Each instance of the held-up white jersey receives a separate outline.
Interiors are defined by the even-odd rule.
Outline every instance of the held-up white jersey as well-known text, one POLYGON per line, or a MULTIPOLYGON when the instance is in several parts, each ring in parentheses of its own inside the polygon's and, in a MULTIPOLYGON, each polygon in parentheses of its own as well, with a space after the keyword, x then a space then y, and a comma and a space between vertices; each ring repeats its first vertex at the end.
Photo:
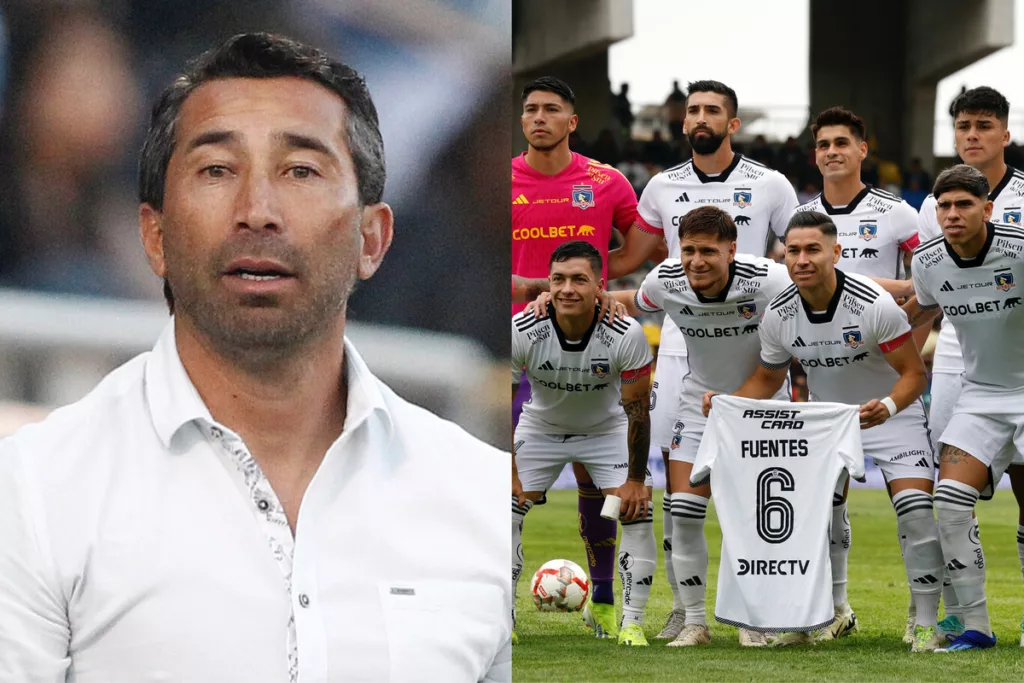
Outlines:
MULTIPOLYGON (((713 205, 729 213, 738 227, 737 252, 762 257, 766 255, 769 230, 782 238, 789 219, 798 203, 794 189, 781 173, 736 153, 730 166, 718 175, 708 177, 695 166, 692 159, 658 174, 651 179, 643 191, 638 204, 638 222, 645 231, 664 234, 670 258, 681 258, 678 231, 681 218, 691 210, 707 205, 713 205)), ((665 317, 658 355, 686 356, 686 343, 677 326, 665 317)))
MULTIPOLYGON (((997 186, 990 191, 989 200, 993 202, 992 221, 1017 226, 1024 223, 1024 172, 1008 166, 1003 178, 997 186)), ((948 317, 943 318, 934 354, 932 366, 933 372, 940 373, 960 374, 964 372, 964 362, 955 331, 948 317)), ((938 223, 936 211, 936 200, 930 193, 922 204, 919 214, 919 234, 922 243, 942 236, 941 228, 938 223)))
POLYGON ((518 384, 525 367, 532 389, 531 399, 523 406, 519 427, 547 434, 604 434, 626 429, 627 418, 620 404, 621 374, 650 364, 653 359, 648 342, 640 324, 632 318, 611 322, 595 322, 580 341, 568 341, 556 323, 553 305, 548 304, 548 317, 538 319, 528 309, 512 317, 512 382, 518 384))
POLYGON ((939 305, 954 328, 963 353, 966 380, 971 383, 994 388, 1011 389, 1024 387, 1024 353, 1021 349, 1021 340, 1024 336, 1024 229, 1014 226, 990 223, 986 225, 987 239, 978 257, 969 261, 962 260, 942 237, 923 242, 915 252, 912 264, 918 301, 922 307, 939 305))
POLYGON ((817 211, 828 215, 836 226, 843 255, 836 266, 847 273, 902 280, 905 272, 903 261, 904 253, 912 252, 918 244, 918 215, 912 207, 900 198, 867 185, 849 204, 843 207, 832 207, 822 193, 809 202, 798 207, 796 211, 817 211))
POLYGON ((723 536, 715 613, 717 621, 762 632, 811 631, 829 624, 834 618, 829 534, 834 486, 844 468, 855 478, 863 477, 858 407, 829 403, 792 403, 777 401, 760 401, 721 395, 714 397, 708 423, 690 476, 693 485, 711 476, 711 488, 723 536))
POLYGON ((680 260, 669 258, 648 274, 636 295, 637 307, 648 312, 665 311, 672 324, 685 335, 688 347, 689 371, 683 380, 686 392, 701 394, 708 390, 730 393, 737 390, 755 370, 759 361, 760 343, 757 332, 761 316, 770 301, 792 283, 786 267, 768 259, 738 253, 729 270, 729 282, 717 297, 707 298, 691 289, 680 260))
MULTIPOLYGON (((808 387, 817 400, 857 405, 888 396, 900 376, 883 355, 911 340, 911 329, 905 313, 888 293, 867 277, 843 272, 836 269, 837 286, 827 311, 813 313, 794 285, 770 303, 760 327, 761 361, 766 367, 786 367, 795 357, 807 373, 808 387)), ((899 432, 906 429, 923 430, 925 425, 924 409, 920 401, 916 401, 884 423, 865 431, 862 437, 865 451, 879 461, 899 461, 913 454, 900 447, 899 432)))

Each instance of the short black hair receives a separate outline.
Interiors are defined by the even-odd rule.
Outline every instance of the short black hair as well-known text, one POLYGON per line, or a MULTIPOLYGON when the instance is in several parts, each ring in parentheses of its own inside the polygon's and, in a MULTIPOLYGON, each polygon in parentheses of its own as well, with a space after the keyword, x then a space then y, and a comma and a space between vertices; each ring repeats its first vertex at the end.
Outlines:
POLYGON ((585 258, 589 261, 593 271, 598 278, 602 277, 603 265, 603 259, 598 249, 588 242, 581 240, 573 240, 562 244, 554 250, 549 260, 549 272, 551 266, 555 263, 564 262, 574 258, 585 258))
POLYGON ((812 137, 816 140, 818 132, 822 127, 840 125, 847 126, 859 141, 864 141, 866 137, 866 127, 863 120, 853 112, 840 106, 833 106, 824 110, 817 115, 811 126, 812 137))
POLYGON ((700 92, 710 92, 725 96, 727 105, 727 112, 730 118, 736 117, 738 109, 738 101, 737 96, 734 90, 723 83, 713 80, 700 80, 688 83, 687 90, 687 106, 690 95, 700 92))
MULTIPOLYGON (((167 169, 176 144, 176 129, 182 107, 191 93, 202 84, 219 79, 298 77, 317 83, 338 95, 346 105, 344 137, 355 167, 359 200, 362 206, 381 202, 386 176, 383 142, 376 109, 363 78, 352 68, 333 59, 323 51, 279 35, 264 33, 236 34, 219 46, 205 52, 187 64, 184 71, 160 95, 152 108, 148 131, 141 151, 139 167, 139 200, 161 212, 163 208, 167 169)), ((174 304, 171 289, 165 278, 163 289, 168 307, 173 314, 174 304)))
POLYGON ((799 211, 792 216, 788 222, 784 237, 784 241, 791 229, 812 228, 817 228, 826 236, 836 239, 838 234, 836 226, 827 214, 815 211, 799 211))
POLYGON ((986 176, 980 171, 966 164, 957 164, 943 171, 936 179, 932 193, 937 200, 942 193, 957 189, 966 191, 972 195, 987 201, 990 189, 986 176))
POLYGON ((1006 98, 999 91, 987 86, 980 86, 961 93, 951 104, 949 110, 950 116, 955 120, 958 115, 962 113, 974 114, 989 113, 993 115, 1005 125, 1008 121, 1010 104, 1006 98))
POLYGON ((689 212, 681 218, 678 232, 680 239, 687 236, 701 234, 715 236, 718 241, 737 241, 737 229, 734 221, 730 214, 715 206, 705 205, 689 212))
POLYGON ((541 91, 554 93, 570 104, 574 109, 575 105, 575 96, 572 90, 567 83, 557 78, 550 76, 543 76, 532 81, 525 86, 522 92, 521 101, 524 102, 528 98, 529 94, 535 91, 541 91))

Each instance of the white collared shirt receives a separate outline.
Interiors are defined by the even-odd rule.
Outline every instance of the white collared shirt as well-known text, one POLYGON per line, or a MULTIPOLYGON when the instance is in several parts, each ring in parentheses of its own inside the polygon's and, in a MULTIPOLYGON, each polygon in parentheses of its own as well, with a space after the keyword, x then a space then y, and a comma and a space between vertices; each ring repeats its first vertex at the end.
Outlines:
POLYGON ((508 496, 511 458, 423 409, 407 403, 375 378, 349 343, 345 343, 348 407, 344 430, 328 452, 305 493, 293 538, 276 495, 237 435, 214 420, 191 383, 177 354, 172 322, 153 349, 112 372, 87 397, 0 442, 0 680, 27 683, 143 683, 153 681, 191 683, 323 683, 339 681, 511 681, 508 496))

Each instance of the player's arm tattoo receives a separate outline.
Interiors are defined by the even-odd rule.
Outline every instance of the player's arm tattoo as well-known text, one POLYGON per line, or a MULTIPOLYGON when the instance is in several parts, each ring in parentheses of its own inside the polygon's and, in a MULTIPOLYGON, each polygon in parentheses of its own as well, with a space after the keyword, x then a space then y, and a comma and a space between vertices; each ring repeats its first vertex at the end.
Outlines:
POLYGON ((525 291, 527 300, 531 301, 537 298, 542 293, 548 291, 549 287, 549 283, 547 279, 528 279, 525 284, 525 291))
POLYGON ((644 481, 646 477, 647 465, 650 443, 651 423, 650 425, 649 392, 645 392, 643 395, 632 398, 623 398, 623 407, 628 419, 627 440, 629 453, 628 462, 627 477, 633 480, 644 481))
POLYGON ((959 464, 974 456, 961 449, 950 445, 944 444, 940 454, 940 463, 959 464))

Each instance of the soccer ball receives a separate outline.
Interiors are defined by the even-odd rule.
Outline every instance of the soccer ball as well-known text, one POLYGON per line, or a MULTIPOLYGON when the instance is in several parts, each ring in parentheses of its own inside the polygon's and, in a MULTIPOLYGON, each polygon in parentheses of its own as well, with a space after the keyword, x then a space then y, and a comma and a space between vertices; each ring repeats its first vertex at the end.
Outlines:
POLYGON ((590 586, 588 578, 580 566, 568 560, 558 559, 547 562, 539 568, 532 579, 531 592, 536 607, 541 611, 551 611, 572 612, 581 610, 585 606, 590 594, 590 586))

